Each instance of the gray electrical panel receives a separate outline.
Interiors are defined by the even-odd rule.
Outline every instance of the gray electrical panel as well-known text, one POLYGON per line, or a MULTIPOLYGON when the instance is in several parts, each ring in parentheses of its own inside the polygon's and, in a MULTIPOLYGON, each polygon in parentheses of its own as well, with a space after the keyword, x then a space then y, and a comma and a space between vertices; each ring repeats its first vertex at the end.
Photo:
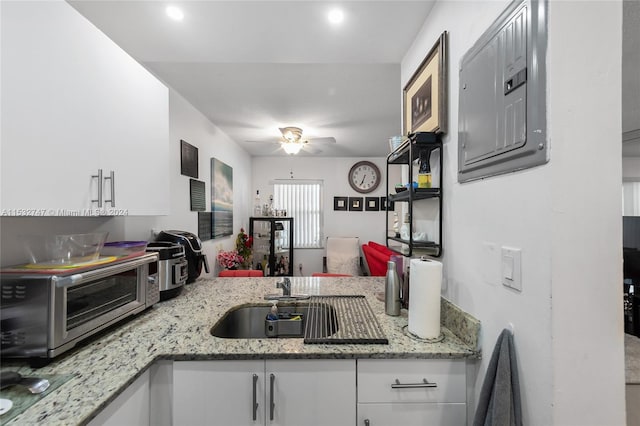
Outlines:
POLYGON ((548 162, 548 144, 546 140, 546 75, 546 5, 545 1, 519 0, 510 5, 462 58, 460 65, 458 159, 458 181, 463 182, 531 167, 548 162))

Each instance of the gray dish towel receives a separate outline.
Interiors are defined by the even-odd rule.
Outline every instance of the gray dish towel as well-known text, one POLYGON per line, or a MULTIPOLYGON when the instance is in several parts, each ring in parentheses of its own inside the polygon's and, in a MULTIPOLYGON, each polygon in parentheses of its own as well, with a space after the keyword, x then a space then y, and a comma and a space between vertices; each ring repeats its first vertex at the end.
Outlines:
POLYGON ((498 339, 488 366, 485 378, 482 387, 474 419, 473 426, 522 426, 521 402, 516 357, 512 333, 504 328, 498 339))

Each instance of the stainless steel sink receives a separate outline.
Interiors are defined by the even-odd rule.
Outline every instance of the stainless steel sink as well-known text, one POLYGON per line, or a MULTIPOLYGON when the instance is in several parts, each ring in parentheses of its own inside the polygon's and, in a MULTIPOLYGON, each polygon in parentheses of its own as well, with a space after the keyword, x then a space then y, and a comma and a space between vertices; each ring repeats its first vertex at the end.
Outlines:
POLYGON ((278 303, 278 314, 282 319, 275 321, 266 321, 267 316, 270 312, 272 304, 263 304, 240 306, 231 309, 212 327, 211 334, 216 337, 241 339, 252 338, 286 337, 293 338, 302 338, 307 327, 321 330, 321 337, 328 337, 338 331, 338 324, 336 312, 332 305, 323 303, 311 305, 303 302, 278 303))

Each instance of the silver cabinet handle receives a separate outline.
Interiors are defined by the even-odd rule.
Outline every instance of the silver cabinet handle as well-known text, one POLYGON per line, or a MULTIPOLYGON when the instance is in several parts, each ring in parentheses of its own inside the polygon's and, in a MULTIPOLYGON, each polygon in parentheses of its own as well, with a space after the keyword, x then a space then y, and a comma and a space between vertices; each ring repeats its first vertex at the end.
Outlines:
POLYGON ((111 202, 111 207, 115 207, 115 186, 114 171, 111 171, 109 177, 105 177, 104 179, 106 180, 110 180, 111 197, 109 200, 105 200, 104 199, 105 203, 111 202))
POLYGON ((403 384, 397 379, 396 379, 394 384, 390 384, 392 389, 415 388, 433 388, 437 387, 437 384, 428 382, 427 379, 423 378, 423 382, 419 383, 411 383, 403 384))
POLYGON ((90 176, 93 178, 97 178, 98 183, 97 186, 97 199, 93 199, 90 201, 94 202, 98 202, 98 207, 102 207, 103 201, 102 183, 103 179, 102 169, 98 169, 98 173, 99 174, 90 176))
POLYGON ((365 419, 364 421, 364 425, 366 426, 370 426, 370 422, 369 419, 365 419))
POLYGON ((272 372, 270 375, 270 420, 273 421, 274 419, 274 410, 275 406, 274 397, 274 392, 275 376, 272 372))
POLYGON ((252 415, 253 421, 257 421, 257 412, 259 404, 258 405, 257 398, 257 386, 258 376, 257 374, 253 374, 253 410, 252 415))

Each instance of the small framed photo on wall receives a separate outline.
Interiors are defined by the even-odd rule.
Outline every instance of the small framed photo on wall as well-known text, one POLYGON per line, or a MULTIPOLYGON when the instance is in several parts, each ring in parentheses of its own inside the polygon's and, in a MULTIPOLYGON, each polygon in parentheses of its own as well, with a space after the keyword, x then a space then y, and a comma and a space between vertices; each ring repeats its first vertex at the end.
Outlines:
POLYGON ((377 197, 366 197, 365 200, 365 210, 368 211, 379 211, 379 198, 377 197))
POLYGON ((349 211, 363 211, 363 197, 349 197, 349 211))
POLYGON ((380 198, 380 210, 383 211, 388 211, 386 210, 392 211, 395 209, 395 205, 393 201, 389 201, 387 197, 388 196, 383 196, 381 197, 380 198))
POLYGON ((334 211, 347 211, 348 209, 348 197, 336 196, 338 197, 334 197, 334 211))
POLYGON ((193 179, 190 179, 190 207, 191 211, 206 211, 205 186, 205 182, 193 179))
POLYGON ((181 139, 180 143, 181 161, 181 174, 187 176, 198 179, 198 148, 189 144, 189 143, 181 139))

